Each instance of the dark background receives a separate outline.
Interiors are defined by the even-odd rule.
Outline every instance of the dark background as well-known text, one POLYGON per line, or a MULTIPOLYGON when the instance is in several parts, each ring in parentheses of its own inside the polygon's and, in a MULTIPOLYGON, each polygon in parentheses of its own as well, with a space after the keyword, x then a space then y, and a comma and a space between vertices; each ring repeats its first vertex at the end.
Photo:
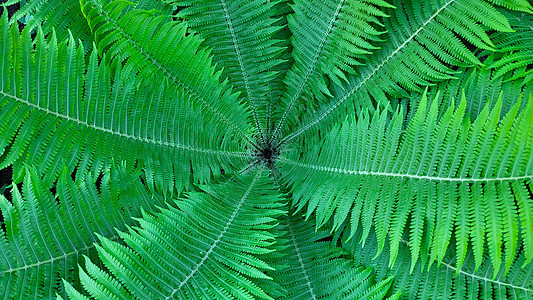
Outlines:
MULTIPOLYGON (((10 167, 0 170, 0 192, 3 192, 5 187, 13 182, 12 181, 12 169, 13 168, 10 167)), ((10 17, 20 8, 20 4, 16 4, 7 7, 8 15, 10 17)), ((0 12, 0 16, 4 16, 3 15, 5 9, 3 5, 1 5, 7 1, 8 0, 0 0, 0 12)), ((6 122, 9 120, 2 120, 2 122, 6 122)), ((3 193, 7 196, 9 196, 8 193, 3 193)), ((1 215, 0 217, 0 222, 1 220, 1 215)), ((1 161, 1 157, 0 155, 0 159, 1 161)))
MULTIPOLYGON (((7 6, 8 14, 9 17, 11 17, 15 11, 16 11, 20 8, 20 4, 14 4, 16 5, 7 6)), ((4 8, 3 4, 8 1, 6 0, 0 0, 0 5, 2 5, 2 6, 0 10, 0 16, 2 16, 4 12, 4 8)))

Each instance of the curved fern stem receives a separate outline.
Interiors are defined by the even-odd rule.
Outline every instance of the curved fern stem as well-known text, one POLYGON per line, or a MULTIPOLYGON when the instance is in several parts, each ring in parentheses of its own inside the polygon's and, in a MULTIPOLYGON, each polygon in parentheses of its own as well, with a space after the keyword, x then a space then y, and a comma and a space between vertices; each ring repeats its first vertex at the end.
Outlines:
POLYGON ((278 147, 290 141, 321 122, 329 115, 338 108, 351 96, 367 83, 371 78, 377 74, 381 68, 385 65, 407 45, 421 33, 427 25, 431 23, 435 18, 451 4, 458 0, 449 0, 440 7, 426 20, 409 36, 388 55, 378 63, 372 66, 365 76, 354 86, 333 102, 325 111, 321 113, 310 122, 295 132, 285 137, 279 142, 278 147))

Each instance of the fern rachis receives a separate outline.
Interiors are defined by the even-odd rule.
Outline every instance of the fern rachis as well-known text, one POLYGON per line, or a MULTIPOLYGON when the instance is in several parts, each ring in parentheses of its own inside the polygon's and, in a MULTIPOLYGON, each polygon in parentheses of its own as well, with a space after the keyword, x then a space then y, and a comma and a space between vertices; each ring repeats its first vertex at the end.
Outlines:
POLYGON ((426 0, 422 1, 346 0, 311 1, 223 0, 110 1, 104 0, 50 0, 22 2, 10 18, 3 12, 0 33, 0 168, 13 170, 12 178, 0 191, 1 230, 0 239, 0 298, 149 299, 325 299, 382 298, 426 299, 501 298, 526 299, 533 297, 533 61, 528 53, 533 46, 533 8, 527 0, 426 0), (18 30, 17 21, 25 21, 24 30, 18 30))

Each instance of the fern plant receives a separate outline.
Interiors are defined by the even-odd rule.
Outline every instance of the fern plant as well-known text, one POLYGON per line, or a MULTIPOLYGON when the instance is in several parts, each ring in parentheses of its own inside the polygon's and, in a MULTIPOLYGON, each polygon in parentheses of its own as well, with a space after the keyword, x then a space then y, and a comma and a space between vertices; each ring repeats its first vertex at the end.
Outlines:
POLYGON ((0 292, 1 299, 399 299, 533 299, 533 8, 528 0, 278 0, 180 0, 152 1, 62 0, 6 1, 0 27, 0 168, 13 171, 8 186, 1 189, 0 292))

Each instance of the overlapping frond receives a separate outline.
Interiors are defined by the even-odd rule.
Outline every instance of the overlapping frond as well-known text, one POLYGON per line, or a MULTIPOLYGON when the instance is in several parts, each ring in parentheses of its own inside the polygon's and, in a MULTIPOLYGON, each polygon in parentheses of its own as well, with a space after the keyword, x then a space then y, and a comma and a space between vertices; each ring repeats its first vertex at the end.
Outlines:
MULTIPOLYGON (((521 97, 521 95, 528 95, 533 92, 533 85, 524 84, 522 78, 514 78, 515 73, 524 71, 526 67, 519 67, 514 70, 498 76, 495 69, 489 66, 510 53, 502 52, 482 51, 475 55, 486 65, 478 68, 474 68, 462 67, 457 69, 453 79, 440 82, 434 86, 428 88, 428 98, 432 98, 440 93, 442 99, 440 107, 447 107, 456 104, 455 99, 460 99, 464 93, 466 101, 466 114, 472 119, 476 117, 483 111, 484 107, 488 104, 491 110, 501 99, 500 115, 501 119, 508 112, 521 97)), ((414 115, 419 102, 424 92, 413 92, 409 97, 391 101, 393 107, 402 106, 404 110, 408 112, 406 118, 409 119, 414 115)), ((520 109, 528 102, 522 101, 520 109)), ((439 113, 441 116, 445 111, 441 109, 439 113)))
POLYGON ((274 38, 275 33, 283 29, 275 24, 275 1, 259 0, 244 1, 228 0, 213 1, 199 0, 169 0, 168 2, 178 6, 178 16, 187 22, 191 29, 204 39, 204 43, 213 49, 213 61, 222 71, 222 78, 227 78, 229 83, 240 93, 240 98, 248 103, 252 111, 253 122, 258 128, 258 136, 263 146, 267 143, 267 124, 269 97, 272 92, 271 82, 279 75, 272 70, 282 63, 280 56, 283 49, 274 38))
POLYGON ((72 181, 69 171, 63 172, 58 182, 56 195, 50 192, 49 186, 40 179, 40 175, 33 169, 28 169, 21 190, 14 184, 11 201, 0 195, 0 210, 3 222, 0 238, 0 298, 5 299, 27 299, 34 298, 45 299, 53 296, 57 293, 64 294, 64 288, 61 279, 72 281, 78 277, 77 266, 82 260, 82 255, 94 257, 96 253, 94 245, 97 240, 96 234, 115 240, 119 238, 115 229, 124 229, 135 222, 130 217, 141 215, 140 208, 151 209, 162 203, 160 198, 149 195, 139 182, 138 174, 131 175, 124 172, 115 170, 110 173, 106 173, 98 187, 90 180, 72 181))
POLYGON ((274 38, 278 40, 280 45, 286 50, 281 53, 282 62, 273 69, 279 75, 271 82, 271 92, 269 95, 269 105, 267 111, 267 121, 269 121, 267 128, 269 132, 269 136, 275 125, 276 120, 274 119, 273 110, 275 110, 284 92, 286 86, 284 82, 287 73, 290 69, 294 62, 294 60, 291 54, 293 49, 291 41, 292 34, 288 26, 288 17, 294 12, 291 6, 293 0, 278 0, 272 9, 276 10, 276 15, 277 20, 274 25, 282 28, 275 34, 274 38))
POLYGON ((67 39, 71 34, 77 40, 83 41, 86 47, 92 46, 92 42, 91 33, 86 20, 82 13, 79 1, 75 0, 32 0, 28 1, 14 0, 11 4, 17 3, 21 6, 20 10, 16 11, 11 19, 12 24, 18 21, 27 26, 27 30, 35 30, 40 26, 42 31, 47 35, 53 32, 62 40, 67 39))
POLYGON ((154 82, 168 82, 170 94, 179 93, 195 107, 202 109, 204 118, 213 124, 217 124, 219 129, 236 135, 245 141, 242 143, 255 144, 250 135, 254 127, 247 123, 249 113, 243 103, 240 103, 226 82, 220 82, 220 71, 216 72, 208 49, 201 47, 201 39, 194 35, 187 34, 187 26, 185 22, 169 21, 168 17, 155 10, 130 9, 131 2, 123 1, 113 1, 103 5, 98 0, 82 0, 82 9, 95 36, 99 50, 104 51, 113 66, 123 65, 126 70, 132 70, 137 78, 148 87, 154 86, 154 82))
MULTIPOLYGON (((491 110, 501 99, 500 118, 506 115, 521 97, 521 95, 528 95, 533 92, 533 86, 523 85, 521 80, 511 80, 513 74, 509 73, 502 76, 496 76, 495 71, 487 66, 480 68, 459 68, 454 79, 442 82, 428 89, 428 97, 431 98, 440 93, 442 100, 442 107, 447 107, 454 104, 454 99, 460 99, 464 93, 466 102, 466 112, 472 119, 476 117, 483 111, 484 107, 488 104, 491 110)), ((409 108, 410 116, 414 115, 417 106, 423 93, 414 93, 408 98, 402 100, 410 102, 408 103, 401 103, 409 108)), ((489 64, 497 59, 492 53, 483 62, 489 64)), ((521 103, 521 109, 527 102, 525 101, 521 103)), ((443 109, 439 113, 444 114, 443 109)))
POLYGON ((281 252, 282 256, 279 263, 284 267, 270 273, 274 280, 286 289, 286 293, 278 299, 383 299, 387 293, 391 283, 390 279, 384 279, 379 282, 374 281, 372 268, 365 268, 357 265, 351 260, 344 257, 348 254, 344 249, 331 246, 329 242, 319 241, 329 236, 328 232, 324 230, 315 231, 313 224, 304 221, 301 217, 293 215, 289 217, 284 217, 281 224, 286 231, 284 248, 281 252))
MULTIPOLYGON (((270 278, 263 273, 271 268, 261 260, 261 256, 272 251, 270 248, 276 238, 268 231, 275 226, 276 218, 283 213, 281 200, 272 188, 273 184, 266 176, 267 171, 258 171, 256 174, 234 178, 225 183, 201 187, 203 192, 189 193, 186 199, 174 202, 176 207, 165 208, 153 215, 145 213, 142 218, 137 218, 141 227, 119 233, 126 246, 102 237, 102 246, 97 246, 100 257, 110 273, 106 273, 87 260, 87 270, 80 270, 81 283, 91 296, 97 299, 111 299, 113 295, 119 298, 152 299, 240 299, 269 298, 268 291, 262 291, 253 280, 270 278)), ((72 291, 71 296, 76 299, 76 293, 72 291)))
POLYGON ((14 169, 12 196, 0 197, 0 298, 142 299, 343 299, 401 297, 408 299, 460 298, 533 299, 533 144, 532 1, 525 0, 151 0, 7 0, 10 20, 4 15, 0 24, 0 169, 14 169), (123 164, 121 172, 109 171, 118 162, 123 164), (182 198, 164 203, 163 198, 182 198))
MULTIPOLYGON (((525 260, 523 253, 523 249, 519 246, 515 257, 515 261, 507 273, 501 269, 494 278, 494 271, 488 255, 484 255, 481 265, 476 271, 476 264, 472 252, 468 252, 464 262, 460 268, 457 267, 457 259, 453 248, 449 249, 440 264, 434 263, 429 267, 423 265, 420 261, 416 263, 412 273, 410 273, 411 261, 408 244, 406 240, 401 241, 397 258, 395 264, 389 268, 389 261, 388 246, 385 246, 385 251, 376 257, 378 249, 378 243, 375 234, 370 234, 364 244, 364 248, 355 238, 342 245, 344 248, 351 252, 355 263, 368 268, 374 268, 376 275, 376 280, 393 277, 391 290, 401 292, 401 299, 499 299, 531 299, 533 295, 533 282, 531 278, 533 271, 533 264, 529 264, 525 268, 521 267, 525 260)), ((361 230, 355 235, 360 238, 361 230)))
MULTIPOLYGON (((60 41, 66 39, 71 35, 77 40, 81 40, 86 49, 92 47, 93 41, 92 34, 88 25, 87 21, 82 12, 79 0, 30 0, 26 1, 16 0, 12 0, 8 2, 11 6, 16 3, 20 3, 20 9, 14 13, 11 22, 19 21, 25 25, 29 30, 36 30, 39 26, 45 34, 48 35, 55 33, 60 41)), ((170 8, 159 1, 143 0, 134 0, 136 8, 164 9, 167 14, 171 13, 170 8)))
MULTIPOLYGON (((212 123, 188 98, 186 94, 172 88, 166 79, 152 84, 150 89, 134 80, 126 80, 119 68, 112 78, 108 68, 103 62, 99 65, 96 50, 87 57, 71 37, 68 42, 59 43, 53 38, 47 43, 40 33, 36 39, 34 51, 27 31, 21 36, 15 26, 6 27, 7 19, 3 18, 0 28, 0 48, 2 59, 0 63, 0 120, 10 120, 0 124, 0 154, 4 155, 0 164, 1 169, 13 163, 19 171, 24 163, 36 165, 47 181, 52 182, 65 164, 73 171, 76 166, 80 175, 91 169, 98 169, 112 161, 127 161, 131 168, 137 160, 142 160, 145 166, 149 183, 169 191, 182 189, 190 183, 190 177, 202 182, 232 166, 238 168, 244 166, 249 158, 248 152, 242 150, 240 139, 218 124, 212 123)), ((16 181, 21 180, 22 174, 17 174, 16 181)))
POLYGON ((376 112, 371 116, 365 112, 359 113, 357 121, 352 117, 330 132, 320 145, 299 156, 297 151, 282 153, 279 164, 285 181, 292 186, 292 194, 299 209, 306 207, 308 218, 314 211, 319 227, 332 218, 337 228, 346 221, 350 221, 352 234, 362 224, 365 239, 372 226, 376 228, 380 249, 384 246, 386 238, 390 234, 391 257, 395 260, 403 233, 408 230, 413 265, 421 258, 441 261, 453 235, 458 256, 458 266, 462 265, 468 248, 472 246, 477 268, 481 263, 486 242, 495 271, 499 271, 503 246, 506 271, 510 268, 519 239, 524 243, 526 264, 533 259, 532 200, 529 194, 533 183, 533 95, 530 95, 526 108, 519 113, 519 102, 499 122, 501 101, 490 111, 487 105, 472 124, 464 117, 466 101, 462 100, 456 110, 452 104, 439 119, 438 97, 428 107, 427 98, 423 98, 415 115, 404 128, 402 113, 395 113, 389 120, 387 112, 376 112))
MULTIPOLYGON (((493 30, 504 32, 512 31, 508 21, 494 6, 484 0, 453 0, 431 1, 396 1, 392 4, 397 8, 384 10, 390 17, 382 20, 388 30, 386 42, 381 44, 382 48, 374 54, 368 64, 357 69, 357 74, 348 77, 349 83, 335 89, 333 98, 326 104, 322 105, 316 110, 306 111, 295 121, 289 122, 291 130, 284 130, 282 142, 287 142, 307 131, 306 137, 316 135, 316 130, 327 131, 340 118, 354 113, 360 107, 373 107, 376 103, 388 103, 390 97, 405 97, 408 91, 422 91, 424 87, 454 77, 453 66, 474 66, 482 64, 474 54, 475 49, 487 49, 494 50, 494 44, 488 36, 488 31, 493 30)), ((514 8, 529 12, 533 11, 528 1, 519 1, 521 5, 515 5, 514 8)), ((499 5, 504 1, 494 1, 499 5)))
MULTIPOLYGON (((286 76, 286 93, 282 96, 280 106, 276 109, 277 121, 273 134, 275 138, 291 113, 302 111, 298 104, 303 98, 311 104, 316 97, 321 102, 326 102, 326 96, 331 96, 328 87, 328 78, 339 85, 347 80, 345 73, 354 73, 354 66, 362 64, 363 58, 377 48, 371 43, 378 41, 381 33, 376 27, 382 25, 378 19, 387 15, 382 11, 383 7, 393 7, 383 0, 366 0, 362 1, 344 0, 311 1, 306 0, 296 0, 292 6, 294 13, 288 16, 288 26, 293 34, 291 38, 293 50, 292 55, 294 63, 286 76)), ((292 116, 288 121, 290 125, 294 126, 296 121, 292 116)))
POLYGON ((496 77, 511 73, 512 77, 507 80, 513 80, 522 79, 522 85, 530 84, 533 79, 533 50, 531 46, 533 43, 533 16, 524 14, 513 14, 508 17, 511 25, 516 32, 511 33, 498 33, 493 36, 494 43, 502 54, 502 58, 491 63, 488 67, 496 70, 496 77))

